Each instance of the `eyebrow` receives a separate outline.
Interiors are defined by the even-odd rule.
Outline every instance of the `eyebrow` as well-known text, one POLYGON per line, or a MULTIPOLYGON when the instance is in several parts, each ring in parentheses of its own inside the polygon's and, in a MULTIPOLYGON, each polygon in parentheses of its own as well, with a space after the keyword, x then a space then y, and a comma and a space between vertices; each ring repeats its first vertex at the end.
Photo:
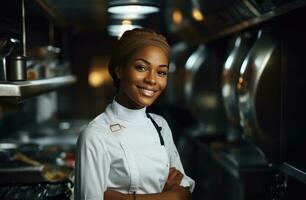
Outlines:
MULTIPOLYGON (((142 58, 139 58, 135 59, 135 61, 140 60, 144 62, 149 65, 150 65, 152 64, 148 61, 142 58)), ((160 67, 164 67, 168 68, 169 66, 165 64, 157 65, 160 67)))

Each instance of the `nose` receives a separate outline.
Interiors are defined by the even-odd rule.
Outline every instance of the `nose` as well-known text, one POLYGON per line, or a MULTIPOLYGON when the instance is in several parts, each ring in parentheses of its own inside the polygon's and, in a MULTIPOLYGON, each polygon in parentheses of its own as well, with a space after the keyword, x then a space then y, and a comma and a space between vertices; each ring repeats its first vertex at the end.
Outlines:
POLYGON ((151 71, 147 73, 144 80, 146 83, 152 84, 156 84, 156 80, 155 73, 152 71, 151 71))

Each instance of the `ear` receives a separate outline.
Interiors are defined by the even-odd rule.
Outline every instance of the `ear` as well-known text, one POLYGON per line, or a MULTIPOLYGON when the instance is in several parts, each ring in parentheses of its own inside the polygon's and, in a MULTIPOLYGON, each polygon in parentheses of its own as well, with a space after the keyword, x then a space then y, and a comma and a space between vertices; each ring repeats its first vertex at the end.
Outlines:
POLYGON ((121 66, 117 66, 115 69, 115 73, 118 79, 120 79, 122 76, 122 67, 121 66))

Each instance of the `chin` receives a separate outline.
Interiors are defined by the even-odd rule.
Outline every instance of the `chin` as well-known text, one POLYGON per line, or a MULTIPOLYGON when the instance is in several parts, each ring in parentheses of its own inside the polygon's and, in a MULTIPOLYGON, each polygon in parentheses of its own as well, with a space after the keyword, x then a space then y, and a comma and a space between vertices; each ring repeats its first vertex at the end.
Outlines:
POLYGON ((150 106, 155 102, 153 101, 142 101, 137 104, 142 107, 146 107, 150 106))
POLYGON ((143 98, 143 96, 140 100, 139 98, 138 101, 135 101, 138 105, 142 107, 146 107, 150 106, 155 102, 156 98, 152 99, 152 98, 147 99, 149 98, 143 98))

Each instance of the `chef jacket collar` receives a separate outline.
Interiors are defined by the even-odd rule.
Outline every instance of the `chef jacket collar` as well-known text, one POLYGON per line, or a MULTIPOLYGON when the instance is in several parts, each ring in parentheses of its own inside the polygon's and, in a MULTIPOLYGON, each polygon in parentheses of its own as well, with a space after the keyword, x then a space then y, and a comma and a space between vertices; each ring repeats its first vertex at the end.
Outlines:
POLYGON ((131 109, 127 108, 120 104, 114 99, 111 105, 111 109, 115 117, 123 121, 131 122, 136 123, 142 123, 147 119, 146 112, 146 107, 145 107, 141 109, 131 109))

